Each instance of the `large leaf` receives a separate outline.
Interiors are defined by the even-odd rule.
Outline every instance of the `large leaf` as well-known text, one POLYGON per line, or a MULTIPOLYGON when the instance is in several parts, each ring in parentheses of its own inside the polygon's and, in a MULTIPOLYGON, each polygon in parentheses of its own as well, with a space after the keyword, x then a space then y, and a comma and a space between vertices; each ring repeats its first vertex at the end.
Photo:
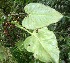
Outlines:
POLYGON ((50 25, 50 24, 58 22, 62 17, 62 13, 61 15, 59 12, 52 8, 48 6, 42 5, 44 4, 36 3, 31 3, 27 5, 24 7, 25 12, 28 14, 27 18, 26 16, 22 22, 22 26, 27 28, 28 29, 35 29, 39 28, 50 25))
MULTIPOLYGON (((38 32, 39 33, 35 33, 34 31, 33 35, 27 38, 26 39, 24 42, 24 46, 27 51, 34 53, 34 56, 35 58, 40 60, 44 62, 48 62, 59 63, 59 50, 57 45, 57 41, 55 36, 53 32, 48 30, 46 27, 41 29, 39 29, 38 32)), ((23 46, 23 45, 22 44, 22 46, 23 46)))

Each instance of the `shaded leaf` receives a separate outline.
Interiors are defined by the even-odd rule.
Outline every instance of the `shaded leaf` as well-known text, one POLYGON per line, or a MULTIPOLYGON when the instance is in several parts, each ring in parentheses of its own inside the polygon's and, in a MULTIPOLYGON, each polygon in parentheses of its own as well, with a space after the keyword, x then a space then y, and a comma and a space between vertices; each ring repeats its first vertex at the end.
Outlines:
POLYGON ((6 56, 7 54, 5 52, 6 49, 0 44, 0 61, 6 60, 6 56))
POLYGON ((25 49, 24 48, 23 40, 19 40, 16 44, 17 48, 21 51, 25 49))

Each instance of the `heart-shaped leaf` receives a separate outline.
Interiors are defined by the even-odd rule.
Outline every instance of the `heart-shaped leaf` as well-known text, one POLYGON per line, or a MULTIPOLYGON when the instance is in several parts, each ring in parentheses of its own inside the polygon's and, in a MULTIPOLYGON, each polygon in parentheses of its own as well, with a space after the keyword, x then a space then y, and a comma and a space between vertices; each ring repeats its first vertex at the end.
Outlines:
POLYGON ((36 3, 31 3, 27 5, 24 7, 25 12, 28 14, 27 18, 26 16, 22 22, 22 26, 28 29, 35 29, 39 28, 50 25, 50 24, 58 22, 63 16, 63 15, 54 9, 48 6, 42 5, 44 4, 36 3))

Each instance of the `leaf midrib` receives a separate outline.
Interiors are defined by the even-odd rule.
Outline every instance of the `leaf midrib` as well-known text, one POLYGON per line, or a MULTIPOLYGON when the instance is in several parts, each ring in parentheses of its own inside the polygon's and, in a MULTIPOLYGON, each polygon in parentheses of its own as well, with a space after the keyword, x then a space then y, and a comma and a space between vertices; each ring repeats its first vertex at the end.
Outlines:
POLYGON ((35 34, 31 34, 36 38, 38 39, 36 40, 38 40, 40 44, 43 48, 46 53, 48 53, 48 54, 51 58, 53 62, 54 63, 55 63, 53 59, 49 53, 45 50, 43 45, 41 44, 42 40, 38 38, 35 34))

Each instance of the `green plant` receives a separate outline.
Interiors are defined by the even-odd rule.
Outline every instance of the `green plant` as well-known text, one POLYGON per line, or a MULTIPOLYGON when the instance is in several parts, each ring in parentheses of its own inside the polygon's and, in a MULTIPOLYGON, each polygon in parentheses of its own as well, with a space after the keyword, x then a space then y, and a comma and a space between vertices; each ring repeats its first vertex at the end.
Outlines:
MULTIPOLYGON (((69 45, 70 45, 69 41, 70 42, 70 39, 69 39, 70 38, 70 10, 69 9, 70 9, 70 0, 2 0, 0 1, 0 43, 2 44, 0 45, 1 47, 0 51, 2 51, 2 52, 0 52, 0 54, 2 53, 3 55, 0 55, 0 56, 3 56, 3 57, 0 57, 3 58, 3 59, 0 60, 3 60, 3 62, 0 61, 0 63, 15 63, 15 61, 13 59, 11 59, 12 57, 11 58, 8 58, 8 56, 5 57, 5 55, 7 53, 7 54, 10 54, 9 52, 6 52, 1 50, 3 50, 2 47, 4 47, 5 50, 7 50, 9 48, 12 55, 14 56, 14 59, 17 61, 17 63, 43 63, 40 61, 35 59, 35 58, 32 56, 32 53, 27 52, 26 50, 20 51, 20 50, 18 50, 18 48, 17 49, 15 43, 18 44, 18 46, 22 48, 23 46, 21 47, 21 46, 19 46, 19 43, 22 43, 26 38, 31 35, 29 33, 21 29, 16 27, 16 26, 13 26, 13 24, 11 24, 11 21, 15 21, 15 20, 21 24, 22 24, 22 21, 26 15, 25 15, 25 12, 24 12, 24 6, 29 3, 35 2, 35 3, 42 3, 42 4, 45 4, 47 6, 47 5, 50 6, 52 8, 56 9, 59 12, 65 16, 58 22, 57 23, 54 23, 48 26, 48 28, 50 31, 53 31, 57 39, 57 42, 58 42, 58 46, 60 50, 60 56, 59 57, 61 57, 59 58, 59 63, 70 63, 70 54, 69 53, 70 53, 70 46, 69 45), (10 23, 9 25, 5 25, 6 23, 10 23), (19 43, 17 43, 17 40, 19 43), (13 62, 10 62, 10 61, 13 61, 13 62), (5 61, 4 60, 5 59, 5 61), (4 56, 3 55, 4 55, 4 56)), ((32 32, 33 30, 28 30, 32 32)), ((38 32, 38 30, 35 31, 38 32)))
POLYGON ((26 40, 22 42, 17 45, 17 46, 22 52, 25 48, 28 52, 32 52, 35 58, 38 59, 43 62, 48 62, 46 63, 50 62, 55 63, 59 63, 59 55, 60 51, 59 50, 58 45, 55 34, 47 28, 48 26, 49 25, 53 23, 55 23, 59 21, 63 16, 62 14, 58 12, 54 9, 48 6, 42 5, 44 4, 36 3, 31 3, 27 5, 24 7, 25 12, 28 14, 24 19, 23 18, 22 25, 20 25, 16 22, 11 22, 17 26, 19 28, 24 30, 30 34, 32 35, 28 37, 25 39, 26 40))

